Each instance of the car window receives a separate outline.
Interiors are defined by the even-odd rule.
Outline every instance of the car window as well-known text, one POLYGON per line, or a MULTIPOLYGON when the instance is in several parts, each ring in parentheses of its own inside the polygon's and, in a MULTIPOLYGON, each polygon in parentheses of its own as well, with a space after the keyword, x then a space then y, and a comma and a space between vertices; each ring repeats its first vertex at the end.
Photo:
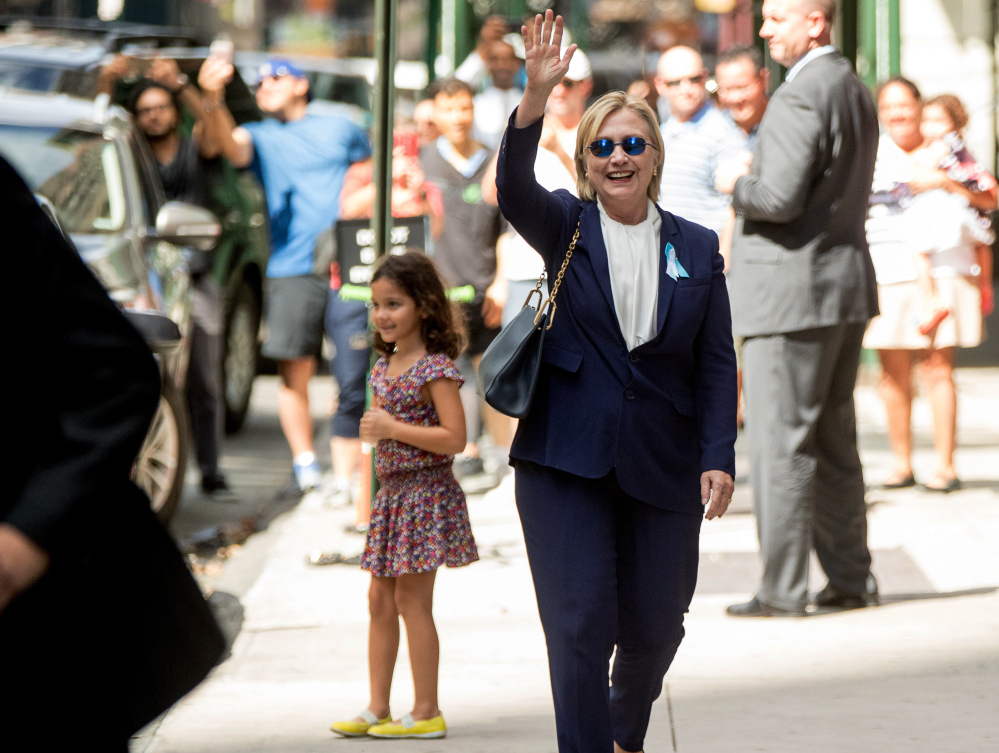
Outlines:
POLYGON ((61 69, 36 65, 4 61, 0 69, 0 87, 5 87, 45 92, 54 91, 62 73, 61 69))
POLYGON ((126 202, 121 167, 114 143, 100 134, 69 128, 0 125, 0 152, 18 171, 33 191, 47 198, 55 208, 62 226, 66 232, 83 234, 108 233, 120 230, 126 218, 126 202))

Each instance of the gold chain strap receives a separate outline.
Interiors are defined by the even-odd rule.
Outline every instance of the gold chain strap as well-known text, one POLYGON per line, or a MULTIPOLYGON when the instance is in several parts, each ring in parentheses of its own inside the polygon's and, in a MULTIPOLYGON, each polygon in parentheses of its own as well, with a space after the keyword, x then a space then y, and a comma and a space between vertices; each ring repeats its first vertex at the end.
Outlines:
MULTIPOLYGON (((535 326, 539 323, 547 305, 551 305, 551 313, 545 330, 550 329, 553 323, 557 306, 555 300, 564 276, 565 272, 570 261, 580 234, 580 229, 578 221, 577 226, 573 237, 570 244, 565 258, 552 288, 552 291, 549 297, 544 303, 540 305, 535 321, 535 326)), ((538 285, 531 295, 538 291, 540 297, 540 289, 544 278, 539 279, 538 285)))

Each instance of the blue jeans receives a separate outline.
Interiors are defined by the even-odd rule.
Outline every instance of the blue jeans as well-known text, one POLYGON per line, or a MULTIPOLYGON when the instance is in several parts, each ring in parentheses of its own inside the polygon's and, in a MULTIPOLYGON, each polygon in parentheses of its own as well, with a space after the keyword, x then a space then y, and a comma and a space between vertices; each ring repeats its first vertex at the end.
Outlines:
POLYGON ((358 439, 360 421, 365 409, 366 399, 366 381, 371 359, 371 351, 368 327, 368 309, 364 302, 341 299, 337 291, 330 290, 325 318, 326 334, 334 344, 335 354, 330 363, 331 372, 337 383, 339 390, 337 410, 332 419, 332 436, 358 439))

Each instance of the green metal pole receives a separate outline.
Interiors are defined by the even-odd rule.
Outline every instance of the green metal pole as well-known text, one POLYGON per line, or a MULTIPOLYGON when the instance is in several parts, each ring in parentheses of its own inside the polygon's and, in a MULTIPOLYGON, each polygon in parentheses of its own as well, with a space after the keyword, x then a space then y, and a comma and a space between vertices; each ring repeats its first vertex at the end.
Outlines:
POLYGON ((840 35, 840 49, 844 56, 857 68, 858 38, 858 0, 843 0, 840 9, 839 19, 840 35))
POLYGON ((899 4, 898 0, 860 0, 858 16, 858 37, 857 72, 868 86, 873 87, 900 73, 900 39, 899 4))
POLYGON ((454 0, 454 65, 456 69, 475 48, 476 43, 475 18, 468 0, 454 0))
MULTIPOLYGON (((397 0, 376 0, 375 17, 375 51, 378 68, 375 91, 374 152, 374 179, 376 186, 376 196, 371 225, 374 236, 374 247, 377 259, 387 253, 390 238, 392 222, 391 202, 394 107, 396 97, 394 79, 396 64, 397 36, 397 0)), ((372 447, 370 467, 366 470, 370 473, 370 502, 374 501, 378 486, 375 470, 375 454, 372 447)), ((368 403, 372 398, 368 389, 368 403)))
POLYGON ((371 225, 375 240, 374 245, 377 258, 386 253, 391 229, 391 201, 393 134, 395 94, 394 74, 396 61, 397 17, 397 0, 376 0, 375 33, 375 48, 378 70, 375 88, 374 151, 374 178, 376 186, 376 196, 371 225))
POLYGON ((436 77, 435 69, 437 57, 439 53, 439 45, 442 16, 442 0, 427 0, 427 37, 425 53, 425 60, 428 70, 428 81, 433 82, 436 77))

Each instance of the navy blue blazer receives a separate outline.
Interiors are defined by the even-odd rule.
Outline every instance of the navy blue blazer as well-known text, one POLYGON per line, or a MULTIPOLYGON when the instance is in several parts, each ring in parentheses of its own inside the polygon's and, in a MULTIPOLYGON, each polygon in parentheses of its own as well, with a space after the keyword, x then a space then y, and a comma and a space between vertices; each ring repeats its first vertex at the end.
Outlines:
POLYGON ((629 495, 654 506, 683 513, 702 514, 699 477, 704 470, 721 470, 735 477, 737 388, 730 308, 717 234, 662 210, 660 250, 672 243, 681 266, 690 276, 673 280, 667 273, 666 255, 660 258, 656 338, 630 351, 622 335, 613 301, 608 262, 596 202, 584 202, 562 189, 551 194, 537 183, 533 171, 543 121, 521 129, 514 128, 514 113, 505 132, 497 164, 498 200, 504 216, 543 257, 551 282, 562 264, 578 221, 581 234, 557 297, 557 312, 544 344, 543 362, 530 414, 520 422, 510 456, 589 478, 600 478, 615 470, 620 487, 629 495))

